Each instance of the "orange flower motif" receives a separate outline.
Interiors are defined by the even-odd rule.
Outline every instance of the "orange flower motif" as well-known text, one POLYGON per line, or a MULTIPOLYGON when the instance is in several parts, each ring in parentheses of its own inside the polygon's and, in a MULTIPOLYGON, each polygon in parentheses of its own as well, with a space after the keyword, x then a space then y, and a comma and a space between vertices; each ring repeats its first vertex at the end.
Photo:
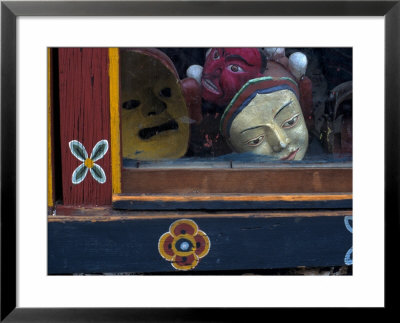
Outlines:
POLYGON ((169 231, 162 235, 159 240, 158 247, 160 253, 163 258, 171 262, 173 267, 178 270, 190 270, 194 268, 198 265, 200 259, 207 255, 210 249, 211 244, 209 239, 203 231, 199 230, 197 225, 194 221, 187 219, 180 219, 171 224, 169 231))

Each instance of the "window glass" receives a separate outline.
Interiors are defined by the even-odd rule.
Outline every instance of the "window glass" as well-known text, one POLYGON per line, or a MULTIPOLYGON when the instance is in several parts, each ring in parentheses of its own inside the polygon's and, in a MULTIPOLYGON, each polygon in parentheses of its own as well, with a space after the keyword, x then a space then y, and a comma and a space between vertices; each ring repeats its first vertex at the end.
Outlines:
POLYGON ((135 167, 178 166, 193 165, 216 167, 226 165, 232 167, 249 164, 300 164, 320 162, 352 162, 352 48, 120 48, 120 83, 121 129, 123 165, 135 167))

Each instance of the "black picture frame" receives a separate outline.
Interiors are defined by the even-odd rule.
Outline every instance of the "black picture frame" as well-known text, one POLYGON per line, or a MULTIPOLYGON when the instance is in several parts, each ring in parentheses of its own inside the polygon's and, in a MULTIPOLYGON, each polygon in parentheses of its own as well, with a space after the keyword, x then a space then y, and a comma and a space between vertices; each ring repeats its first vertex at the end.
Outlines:
POLYGON ((153 321, 151 322, 224 321, 234 322, 236 315, 235 310, 219 309, 203 311, 199 309, 153 309, 65 308, 61 309, 41 308, 17 308, 16 259, 16 192, 17 188, 16 175, 16 127, 16 20, 18 16, 206 16, 384 16, 385 20, 385 210, 385 309, 393 309, 395 303, 389 289, 399 285, 394 260, 397 256, 399 225, 399 129, 398 125, 400 104, 400 1, 395 1, 98 1, 73 1, 69 2, 47 1, 2 1, 1 6, 1 316, 0 320, 6 322, 132 322, 153 321))

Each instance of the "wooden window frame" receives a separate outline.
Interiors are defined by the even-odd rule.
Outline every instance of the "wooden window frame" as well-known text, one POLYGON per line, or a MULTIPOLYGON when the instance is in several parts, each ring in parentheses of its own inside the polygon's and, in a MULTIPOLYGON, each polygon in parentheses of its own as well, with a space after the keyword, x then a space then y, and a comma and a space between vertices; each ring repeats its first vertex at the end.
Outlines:
POLYGON ((113 207, 130 210, 187 209, 249 209, 282 208, 351 208, 352 192, 352 162, 303 164, 291 165, 279 164, 250 168, 235 168, 229 167, 219 168, 201 168, 197 167, 181 168, 170 167, 152 168, 142 168, 124 167, 122 163, 120 124, 120 114, 119 93, 120 89, 119 78, 119 48, 109 48, 110 64, 110 102, 111 146, 120 148, 112 150, 112 158, 113 192, 112 201, 113 207))

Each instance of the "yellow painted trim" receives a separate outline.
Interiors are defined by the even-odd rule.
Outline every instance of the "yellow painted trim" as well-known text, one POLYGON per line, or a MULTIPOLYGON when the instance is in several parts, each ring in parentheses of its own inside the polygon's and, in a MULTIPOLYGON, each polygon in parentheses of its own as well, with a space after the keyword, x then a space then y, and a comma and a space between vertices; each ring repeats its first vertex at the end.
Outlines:
POLYGON ((47 127, 48 149, 48 206, 54 206, 53 195, 53 180, 52 171, 53 173, 52 166, 52 153, 51 122, 51 92, 51 70, 50 72, 51 66, 50 55, 51 51, 49 47, 47 50, 47 75, 48 79, 47 90, 47 127))
POLYGON ((109 48, 109 77, 110 99, 110 123, 111 155, 112 177, 112 193, 115 194, 121 193, 121 172, 120 137, 120 124, 119 101, 119 48, 109 48))

